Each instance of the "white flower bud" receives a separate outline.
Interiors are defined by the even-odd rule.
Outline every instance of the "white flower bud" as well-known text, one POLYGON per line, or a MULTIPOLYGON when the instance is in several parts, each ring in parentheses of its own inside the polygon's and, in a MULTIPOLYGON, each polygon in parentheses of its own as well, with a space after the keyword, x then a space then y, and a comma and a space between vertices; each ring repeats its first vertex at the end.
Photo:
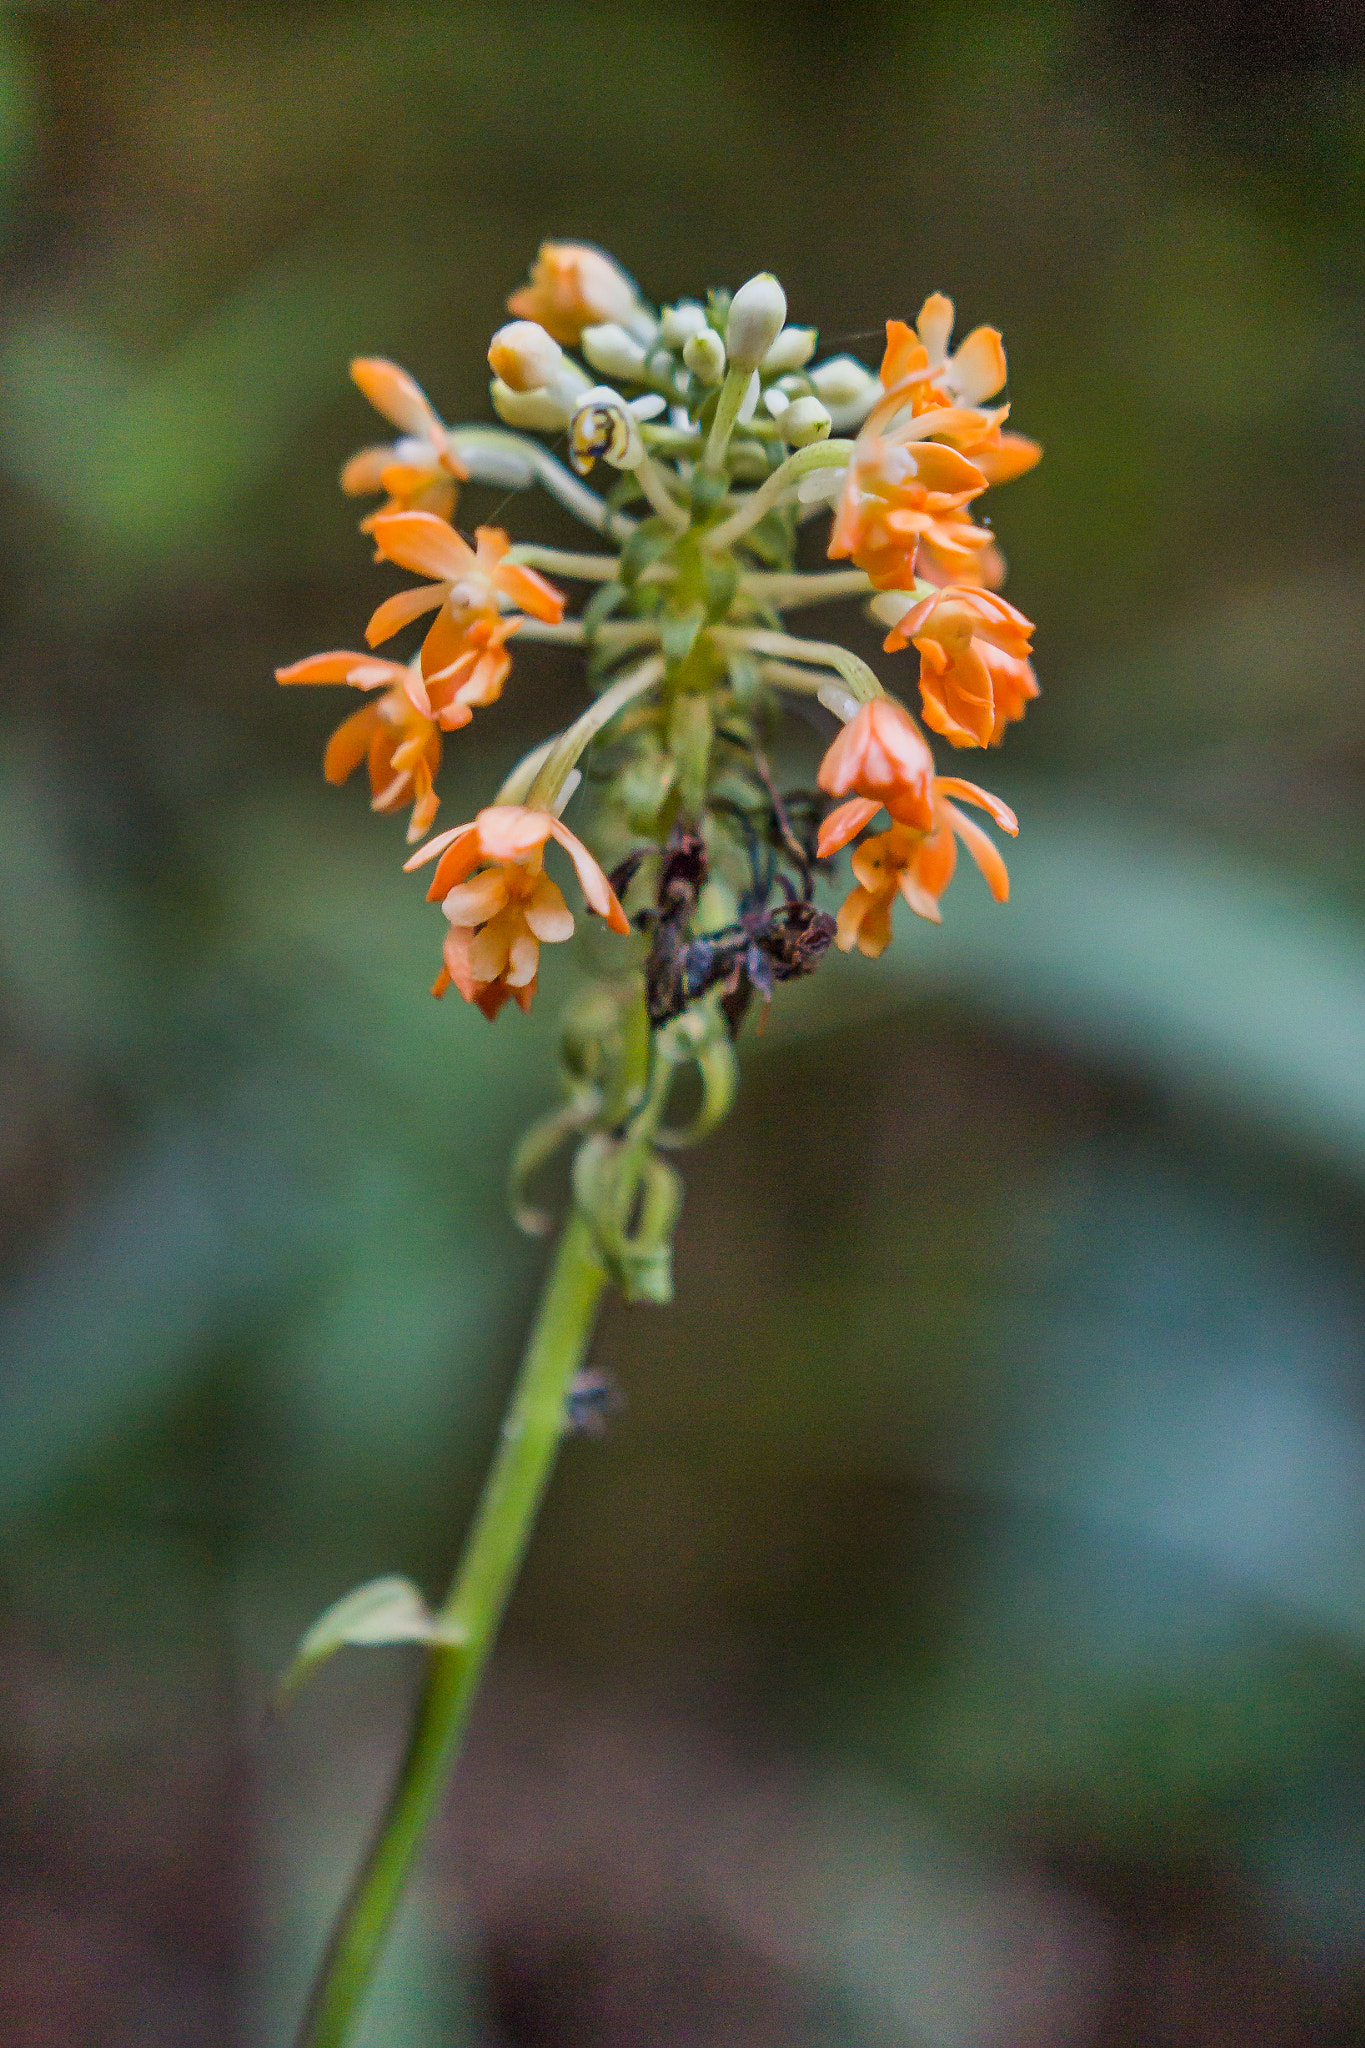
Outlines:
POLYGON ((785 294, 777 279, 766 271, 750 279, 735 293, 729 308, 726 337, 727 354, 732 367, 756 370, 782 330, 786 318, 787 304, 785 294))
POLYGON ((738 424, 746 424, 753 416, 756 410, 761 388, 758 374, 756 370, 752 375, 737 412, 736 419, 738 424))
POLYGON ((645 349, 619 323, 609 322, 586 327, 580 338, 580 349, 589 364, 603 375, 626 381, 639 381, 644 373, 645 349))
POLYGON ((789 326, 783 328, 763 358, 762 369, 775 374, 800 369, 807 363, 814 352, 818 338, 817 329, 789 326))
POLYGON ((827 437, 831 429, 831 413, 820 400, 812 396, 802 396, 792 401, 780 415, 779 428, 782 438, 793 446, 802 447, 827 437))
POLYGON ((575 468, 585 474, 599 457, 619 469, 635 469, 646 453, 637 421, 625 399, 611 387, 603 385, 592 388, 581 397, 569 424, 570 451, 575 468))
POLYGON ((712 385, 719 383, 724 376, 727 356, 726 345, 720 336, 708 325, 687 339, 682 350, 684 364, 703 384, 712 385))
POLYGON ((688 340, 706 330, 709 324, 704 308, 695 301, 682 301, 663 310, 659 336, 665 346, 676 353, 681 351, 688 340))
POLYGON ((792 403, 790 394, 775 384, 764 392, 763 401, 768 412, 775 419, 779 419, 792 403))
POLYGON ((538 323, 530 320, 516 320, 501 327, 493 336, 488 349, 488 362, 500 381, 514 392, 525 393, 539 390, 550 384, 563 361, 563 352, 558 342, 538 323))
POLYGON ((880 381, 864 365, 846 354, 819 364, 809 372, 810 381, 817 395, 830 407, 850 406, 864 397, 880 381))
POLYGON ((493 405, 500 418, 512 428, 554 433, 567 426, 572 415, 575 399, 566 393, 545 388, 525 392, 515 391, 500 378, 496 377, 490 382, 490 394, 493 405))

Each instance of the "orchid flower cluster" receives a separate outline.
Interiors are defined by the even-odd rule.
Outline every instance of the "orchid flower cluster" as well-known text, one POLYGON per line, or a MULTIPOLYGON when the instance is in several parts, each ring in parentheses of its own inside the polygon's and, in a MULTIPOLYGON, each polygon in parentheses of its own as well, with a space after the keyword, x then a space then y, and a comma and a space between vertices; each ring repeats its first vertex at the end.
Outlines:
POLYGON ((323 772, 338 784, 365 763, 376 811, 409 811, 410 869, 424 869, 447 926, 435 995, 453 989, 490 1019, 534 1000, 542 946, 567 940, 576 917, 548 860, 566 856, 591 917, 598 972, 567 1004, 559 1043, 564 1102, 525 1133, 512 1162, 513 1209, 526 1229, 549 1228, 529 1199, 532 1181, 560 1146, 573 1140, 572 1194, 486 1483, 447 1596, 435 1613, 407 1579, 379 1578, 337 1601, 304 1637, 288 1685, 343 1643, 421 1642, 428 1664, 405 1761, 324 1954, 299 2038, 301 2048, 346 2048, 406 1880, 454 1759, 563 1435, 595 1412, 603 1377, 586 1363, 607 1284, 631 1300, 666 1301, 682 1185, 667 1153, 707 1133, 730 1106, 737 1078, 734 1041, 753 1002, 815 969, 833 944, 877 958, 889 943, 894 902, 935 923, 962 844, 1001 902, 1009 882, 997 845, 968 810, 1014 834, 1011 810, 973 782, 938 772, 925 727, 955 751, 996 745, 1036 694, 1029 621, 999 594, 1005 566, 977 506, 986 490, 1030 469, 1040 449, 1008 428, 1000 334, 980 326, 953 348, 954 306, 934 293, 911 325, 892 319, 877 373, 846 353, 820 358, 814 329, 793 325, 774 276, 656 309, 614 261, 587 245, 545 244, 487 351, 498 425, 446 425, 408 373, 384 359, 356 361, 352 376, 398 437, 355 454, 341 473, 345 492, 382 499, 361 521, 380 559, 421 579, 383 600, 367 625, 367 648, 316 653, 277 671, 281 683, 346 684, 366 697, 328 741, 323 772), (443 746, 502 696, 516 640, 569 646, 582 656, 579 704, 470 820, 433 834, 443 746), (786 613, 839 598, 861 598, 885 630, 891 673, 917 654, 920 722, 849 647, 788 631, 786 613), (583 553, 511 538, 495 521, 512 495, 537 484, 599 538, 583 553), (774 750, 790 707, 823 724, 827 745, 812 789, 781 788, 774 750), (498 509, 468 537, 455 522, 463 486, 493 486, 498 509), (815 896, 849 847, 854 881, 835 917, 815 896), (669 1120, 676 1077, 692 1067, 700 1084, 690 1122, 669 1120), (833 508, 824 568, 810 568, 809 522, 833 508), (425 637, 407 659, 376 653, 421 618, 425 637), (570 615, 562 584, 588 593, 570 615), (562 816, 575 798, 583 837, 562 816))
POLYGON ((813 968, 831 943, 876 958, 889 943, 894 902, 935 923, 962 843, 1001 902, 1009 882, 997 845, 962 806, 1015 833, 1013 812, 976 783, 938 771, 924 727, 957 751, 996 745, 1036 694, 1029 621, 999 594, 1005 565, 978 504, 987 489, 1028 471, 1041 450, 1005 425, 1006 358, 997 330, 978 326, 953 348, 953 302, 935 292, 911 324, 890 319, 877 373, 846 353, 819 359, 816 330, 788 323, 785 294, 773 275, 655 309, 616 262, 590 246, 545 243, 487 351, 499 425, 445 425, 412 377, 387 359, 357 360, 351 375, 398 437, 355 454, 341 473, 346 493, 383 496, 361 523, 381 559, 422 579, 381 602, 366 628, 367 649, 317 653, 277 671, 281 683, 346 683, 368 698, 331 736, 323 771, 336 784, 365 763, 376 811, 409 810, 408 837, 447 923, 436 995, 452 988, 492 1020, 509 1000, 526 1011, 536 991, 541 947, 568 939, 576 919, 545 859, 552 845, 566 854, 589 912, 616 937, 620 956, 566 1014, 562 1058, 568 1104, 527 1134, 515 1170, 519 1215, 535 1227, 524 1186, 560 1140, 578 1135, 574 1189, 627 1296, 664 1299, 679 1187, 660 1150, 709 1129, 728 1104, 734 1083, 732 1040, 753 997, 813 968), (522 761, 477 816, 431 837, 443 745, 503 694, 515 641, 547 641, 581 651, 585 706, 522 761), (467 537, 454 522, 466 483, 513 493, 538 484, 606 544, 584 554, 518 541, 490 522, 467 537), (785 613, 856 596, 885 628, 887 655, 917 654, 920 721, 849 648, 787 631, 785 613), (780 791, 770 757, 786 703, 814 699, 837 722, 812 791, 780 791), (685 1132, 663 1121, 673 1074, 691 1061, 702 1075, 702 1111, 685 1132), (849 846, 854 882, 835 918, 815 906, 814 889, 849 846), (809 521, 833 507, 824 570, 799 569, 809 521), (374 653, 420 618, 430 622, 409 659, 374 653), (560 814, 581 786, 593 852, 560 814), (591 593, 572 616, 560 583, 591 593))

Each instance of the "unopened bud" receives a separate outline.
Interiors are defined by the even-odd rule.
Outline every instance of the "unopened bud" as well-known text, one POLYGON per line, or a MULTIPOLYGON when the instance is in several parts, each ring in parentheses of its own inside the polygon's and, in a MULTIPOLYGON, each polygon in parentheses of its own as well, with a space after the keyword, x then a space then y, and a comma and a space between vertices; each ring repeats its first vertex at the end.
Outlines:
POLYGON ((778 385, 774 385, 766 390, 763 395, 763 401, 768 413, 777 420, 789 407, 792 401, 790 394, 778 385))
POLYGON ((585 474, 599 457, 618 469, 635 469, 645 453, 637 421, 625 399, 610 386, 596 386, 584 394, 573 413, 569 426, 570 451, 575 468, 585 474))
POLYGON ((523 319, 507 323, 495 333, 488 348, 487 359, 497 378, 514 392, 525 393, 539 390, 550 384, 563 361, 563 352, 558 342, 537 322, 523 319))
POLYGON ((726 344, 715 330, 707 325, 686 340, 682 350, 684 365, 704 384, 711 385, 718 384, 725 374, 727 355, 726 344))
POLYGON ((661 320, 660 337, 665 346, 675 352, 681 351, 688 340, 706 330, 709 325, 706 313, 701 305, 693 301, 683 301, 664 309, 661 320))
POLYGON ((580 338, 580 350, 591 366, 605 376, 627 381, 639 381, 643 375, 646 350, 618 322, 607 323, 585 327, 580 338))
POLYGON ((831 413, 819 399, 811 396, 801 396, 792 401, 780 415, 779 430, 783 439, 795 447, 802 447, 826 438, 831 430, 831 413))
POLYGON ((726 336, 727 353, 732 367, 756 370, 783 329, 787 308, 786 296, 776 277, 766 271, 750 279, 736 293, 730 303, 726 336))
POLYGON ((763 358, 762 369, 775 374, 800 369, 810 360, 817 343, 817 330, 812 328, 789 326, 783 328, 763 358))
POLYGON ((492 403, 500 418, 514 428, 545 432, 558 432, 569 424, 578 395, 562 387, 547 387, 523 392, 512 389, 503 379, 496 377, 489 384, 492 403))
POLYGON ((809 379, 817 395, 830 407, 849 406, 862 399, 879 380, 864 365, 848 355, 842 355, 814 367, 809 373, 809 379))
POLYGON ((761 388, 758 374, 756 370, 752 375, 737 412, 736 419, 738 424, 746 424, 753 416, 757 407, 761 388))

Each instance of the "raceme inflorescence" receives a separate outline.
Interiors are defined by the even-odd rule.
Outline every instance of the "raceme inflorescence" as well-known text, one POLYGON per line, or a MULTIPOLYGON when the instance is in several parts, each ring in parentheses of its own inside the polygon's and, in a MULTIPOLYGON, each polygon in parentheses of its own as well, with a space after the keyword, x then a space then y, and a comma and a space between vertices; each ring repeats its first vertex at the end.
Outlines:
POLYGON ((512 1164, 514 1210, 527 1229, 548 1229, 529 1185, 560 1145, 573 1143, 572 1201, 493 1470, 450 1596, 433 1618, 403 1581, 383 1580, 340 1606, 365 1625, 312 1630, 308 1642, 418 1638, 429 1646, 428 1680, 407 1765, 335 1937, 302 2038, 311 2045, 344 2040, 413 1852, 451 1758, 554 1457, 608 1280, 629 1300, 667 1300, 681 1184, 667 1153, 713 1129, 733 1099, 736 1036, 756 999, 765 1012, 779 984, 813 972, 832 945, 876 959, 889 944, 895 901, 935 923, 962 844, 998 901, 1009 895, 1002 854, 970 809, 1013 835, 1013 812, 976 783, 939 770, 924 727, 955 752, 995 746, 1037 693, 1029 620, 999 594, 1005 564, 979 508, 986 491, 1031 469, 1040 448, 1008 427, 1001 335, 980 325, 953 348, 954 304, 934 292, 911 324, 891 318, 877 372, 844 352, 820 359, 815 329, 788 324, 785 293, 772 275, 656 309, 612 259, 588 245, 545 243, 487 351, 498 424, 445 425, 413 378, 389 360, 359 359, 351 375, 398 437, 357 452, 341 472, 345 492, 383 499, 360 523, 381 559, 421 579, 384 599, 367 624, 367 648, 315 653, 276 671, 281 683, 346 684, 367 698, 331 735, 323 772, 339 784, 364 762, 377 812, 408 810, 409 870, 421 870, 446 922, 435 994, 453 990, 490 1019, 534 1000, 542 949, 571 937, 579 898, 602 935, 590 948, 597 974, 568 1003, 560 1039, 564 1102, 527 1132, 512 1164), (476 816, 432 835, 443 746, 502 696, 520 642, 572 648, 575 712, 519 763, 476 816), (597 537, 583 553, 508 538, 495 512, 469 535, 456 522, 464 485, 493 486, 500 506, 538 485, 597 537), (920 719, 846 646, 788 630, 787 613, 857 597, 884 628, 890 681, 916 658, 920 719), (812 789, 783 788, 774 762, 785 711, 815 701, 831 734, 812 789), (700 1077, 699 1107, 686 1127, 667 1120, 674 1079, 690 1065, 700 1077), (850 847, 853 884, 835 915, 817 904, 817 890, 850 847), (390 643, 422 619, 418 650, 395 659, 390 643), (832 568, 801 568, 821 539, 832 568), (572 611, 562 585, 588 593, 572 611))

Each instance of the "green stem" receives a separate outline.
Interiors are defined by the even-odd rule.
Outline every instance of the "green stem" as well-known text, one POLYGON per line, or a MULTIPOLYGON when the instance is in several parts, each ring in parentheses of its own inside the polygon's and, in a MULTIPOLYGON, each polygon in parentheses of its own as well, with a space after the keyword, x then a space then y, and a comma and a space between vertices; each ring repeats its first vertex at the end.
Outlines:
POLYGON ((620 557, 615 555, 586 554, 533 544, 516 544, 507 553, 506 560, 572 579, 600 582, 611 581, 620 571, 620 557))
POLYGON ((535 480, 583 523, 617 540, 626 541, 635 530, 637 521, 611 508, 542 446, 513 431, 483 426, 459 426, 451 430, 459 453, 476 476, 491 457, 494 466, 488 479, 507 483, 511 489, 525 488, 535 480), (518 481, 511 480, 516 471, 507 465, 520 465, 518 481))
POLYGON ((796 607, 856 596, 872 596, 875 587, 864 571, 855 569, 826 572, 746 572, 740 579, 740 591, 782 611, 796 607))
POLYGON ((712 638, 723 647, 737 647, 757 654, 810 664, 835 671, 841 676, 858 702, 866 702, 885 693, 879 680, 867 663, 840 644, 817 641, 774 631, 717 627, 712 629, 712 638))
POLYGON ((703 468, 718 473, 723 471, 726 451, 737 421, 739 411, 748 392, 754 373, 752 369, 738 369, 732 365, 726 371, 703 456, 703 468))
POLYGON ((818 442, 796 452, 785 460, 757 490, 741 500, 738 507, 730 516, 707 532, 704 543, 708 551, 717 552, 729 547, 776 505, 806 476, 820 469, 846 467, 854 447, 852 440, 838 439, 818 442))
POLYGON ((434 1648, 406 1757, 382 1821, 333 1930, 298 2039, 298 2048, 343 2048, 355 2024, 408 1876, 458 1754, 469 1712, 530 1536, 563 1433, 566 1393, 591 1341, 606 1280, 589 1221, 575 1208, 563 1230, 494 1459, 460 1565, 439 1618, 462 1633, 458 1646, 434 1648))
POLYGON ((557 739, 545 755, 524 801, 532 808, 552 808, 565 779, 591 740, 628 704, 654 686, 664 673, 663 657, 651 656, 611 686, 557 739))

